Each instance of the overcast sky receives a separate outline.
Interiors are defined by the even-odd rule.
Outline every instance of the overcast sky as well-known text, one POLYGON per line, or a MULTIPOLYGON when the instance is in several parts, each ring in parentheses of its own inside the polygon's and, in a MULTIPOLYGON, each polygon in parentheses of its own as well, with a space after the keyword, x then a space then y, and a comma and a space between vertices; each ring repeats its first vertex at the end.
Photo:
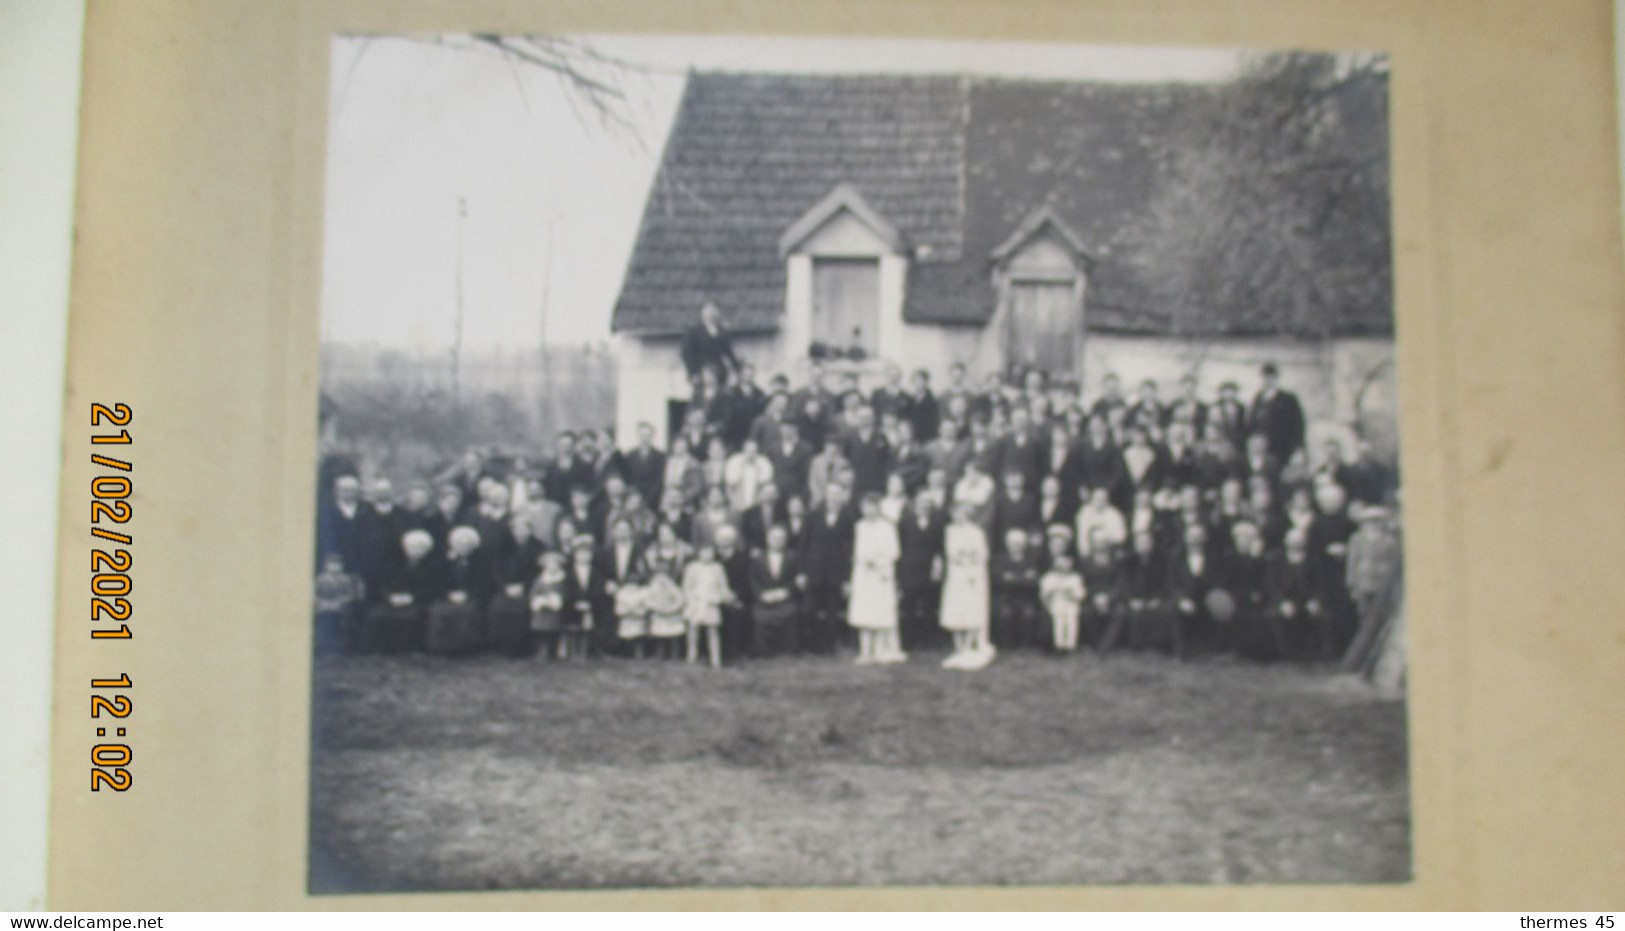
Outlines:
POLYGON ((1106 81, 1214 81, 1234 75, 1240 54, 1232 51, 1116 48, 1035 44, 779 38, 590 36, 581 38, 604 54, 648 66, 645 71, 605 73, 623 81, 633 132, 606 132, 554 74, 468 49, 398 38, 336 38, 332 46, 323 299, 323 340, 442 350, 453 342, 457 285, 458 199, 466 198, 467 216, 462 222, 464 344, 472 349, 581 343, 607 339, 609 318, 687 69, 869 73, 954 73, 1106 81))

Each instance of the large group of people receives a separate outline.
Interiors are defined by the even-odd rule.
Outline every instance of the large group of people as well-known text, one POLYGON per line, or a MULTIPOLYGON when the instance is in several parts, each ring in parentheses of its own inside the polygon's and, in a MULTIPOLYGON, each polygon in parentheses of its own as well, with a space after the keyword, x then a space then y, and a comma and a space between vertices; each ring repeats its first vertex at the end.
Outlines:
POLYGON ((317 541, 316 616, 319 648, 357 652, 419 650, 448 654, 491 650, 556 659, 607 655, 731 662, 775 654, 855 651, 859 664, 892 664, 919 650, 945 653, 944 666, 980 669, 1001 651, 1231 653, 1259 660, 1333 661, 1364 653, 1389 604, 1399 568, 1396 475, 1368 454, 1328 439, 1309 449, 1303 407, 1268 363, 1251 398, 1229 381, 1206 399, 1190 374, 1167 399, 1152 379, 1128 391, 1109 373, 1093 393, 1051 382, 1038 372, 973 379, 961 364, 937 387, 926 372, 886 368, 883 384, 868 391, 854 372, 817 363, 802 386, 775 375, 764 388, 722 341, 701 336, 684 349, 694 377, 693 398, 662 449, 654 424, 642 424, 624 449, 610 430, 561 432, 548 455, 536 459, 469 450, 443 471, 398 486, 352 461, 325 462, 317 541))

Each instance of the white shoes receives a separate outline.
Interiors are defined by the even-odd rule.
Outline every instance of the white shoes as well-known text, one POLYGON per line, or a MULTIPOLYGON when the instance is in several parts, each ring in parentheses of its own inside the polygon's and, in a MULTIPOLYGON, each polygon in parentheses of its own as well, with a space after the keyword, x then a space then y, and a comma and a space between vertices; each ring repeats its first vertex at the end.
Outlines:
POLYGON ((976 670, 984 669, 992 662, 996 655, 996 650, 990 645, 985 645, 976 649, 962 652, 956 652, 943 661, 942 667, 949 669, 976 670))

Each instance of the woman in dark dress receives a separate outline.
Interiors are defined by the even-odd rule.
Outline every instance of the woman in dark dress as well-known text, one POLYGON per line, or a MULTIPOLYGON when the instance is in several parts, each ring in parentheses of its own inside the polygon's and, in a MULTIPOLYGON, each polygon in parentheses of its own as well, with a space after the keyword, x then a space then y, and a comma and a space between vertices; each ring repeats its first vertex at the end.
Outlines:
POLYGON ((542 544, 532 531, 529 519, 521 515, 511 519, 508 526, 509 540, 495 563, 493 577, 494 588, 487 610, 487 621, 490 643, 493 649, 509 655, 529 655, 536 644, 530 634, 530 612, 528 602, 528 591, 538 572, 542 544))
POLYGON ((402 534, 403 557, 383 581, 378 601, 367 614, 360 645, 361 651, 400 652, 423 649, 428 609, 442 587, 439 561, 433 554, 433 537, 426 530, 414 529, 402 534))
POLYGON ((465 654, 479 649, 485 642, 485 605, 490 593, 491 577, 486 561, 480 554, 480 536, 471 526, 457 526, 450 531, 440 594, 429 611, 425 645, 430 653, 448 655, 465 654))

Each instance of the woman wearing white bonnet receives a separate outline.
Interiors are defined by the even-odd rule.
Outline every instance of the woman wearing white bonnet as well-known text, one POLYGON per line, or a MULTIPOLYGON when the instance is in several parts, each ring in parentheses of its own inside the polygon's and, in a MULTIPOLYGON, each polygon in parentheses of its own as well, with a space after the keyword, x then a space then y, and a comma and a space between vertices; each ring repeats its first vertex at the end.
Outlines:
POLYGON ((473 652, 485 646, 485 607, 490 594, 491 580, 486 561, 480 554, 480 535, 472 526, 460 525, 450 530, 442 575, 441 595, 430 610, 427 624, 426 645, 429 652, 446 655, 455 655, 473 652))

